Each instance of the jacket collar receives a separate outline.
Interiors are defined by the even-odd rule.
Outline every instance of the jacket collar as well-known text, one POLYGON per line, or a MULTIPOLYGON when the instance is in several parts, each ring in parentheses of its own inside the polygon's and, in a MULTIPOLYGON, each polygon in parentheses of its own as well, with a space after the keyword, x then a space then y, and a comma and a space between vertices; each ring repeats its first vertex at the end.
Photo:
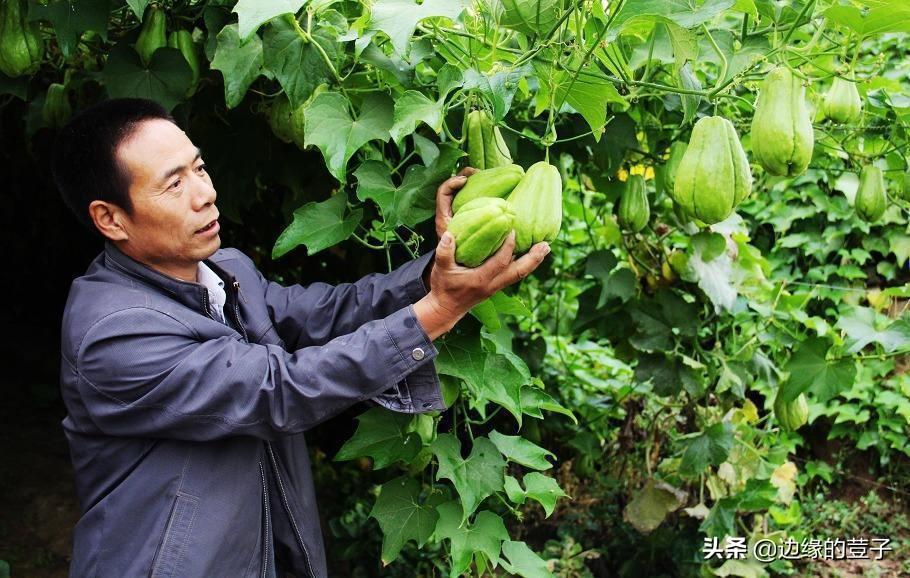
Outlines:
MULTIPOLYGON (((168 294, 182 304, 195 310, 206 311, 207 291, 203 284, 184 281, 163 274, 137 261, 123 253, 111 241, 106 241, 104 248, 104 261, 107 266, 116 269, 137 280, 162 291, 168 294)), ((208 266, 229 285, 233 285, 234 277, 209 259, 203 261, 208 266)))

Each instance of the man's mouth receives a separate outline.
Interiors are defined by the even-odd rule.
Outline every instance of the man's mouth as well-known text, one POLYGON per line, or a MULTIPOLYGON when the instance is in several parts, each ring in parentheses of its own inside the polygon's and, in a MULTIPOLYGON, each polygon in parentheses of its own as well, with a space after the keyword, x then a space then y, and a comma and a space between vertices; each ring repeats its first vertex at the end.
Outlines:
POLYGON ((214 228, 215 228, 218 223, 217 218, 209 223, 204 227, 196 231, 196 234, 199 234, 204 233, 210 231, 214 228))

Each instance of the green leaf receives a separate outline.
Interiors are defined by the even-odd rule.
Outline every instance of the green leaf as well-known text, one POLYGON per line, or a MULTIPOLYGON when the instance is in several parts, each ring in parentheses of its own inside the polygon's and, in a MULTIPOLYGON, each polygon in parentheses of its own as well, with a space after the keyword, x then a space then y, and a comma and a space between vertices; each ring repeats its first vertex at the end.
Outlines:
POLYGON ((344 193, 339 193, 322 202, 310 202, 295 210, 292 223, 281 233, 272 250, 272 258, 276 260, 301 244, 306 245, 308 256, 347 239, 354 231, 362 218, 363 209, 357 209, 345 215, 347 201, 344 193))
POLYGON ((414 132, 419 122, 425 122, 434 132, 438 133, 442 131, 443 111, 443 102, 432 100, 422 93, 414 90, 409 90, 396 99, 394 111, 394 123, 390 131, 393 140, 398 144, 407 136, 414 132))
POLYGON ((638 22, 670 22, 687 29, 693 28, 712 19, 734 5, 735 0, 707 0, 699 5, 689 0, 627 0, 613 19, 606 37, 608 42, 613 40, 625 29, 638 22))
POLYGON ((45 20, 51 23, 55 31, 60 49, 64 57, 68 58, 72 56, 82 34, 87 31, 97 32, 102 39, 107 40, 108 21, 111 10, 110 0, 53 0, 45 5, 30 2, 28 19, 32 21, 45 20))
POLYGON ((831 21, 845 26, 851 29, 859 35, 863 37, 887 33, 910 32, 910 6, 905 3, 889 2, 885 5, 874 7, 864 13, 854 6, 844 5, 836 5, 829 8, 825 11, 825 16, 831 21))
POLYGON ((708 515, 699 527, 700 531, 704 532, 710 537, 722 538, 726 536, 736 536, 735 517, 737 506, 740 500, 736 497, 725 497, 718 500, 712 507, 708 515))
POLYGON ((380 407, 374 407, 357 417, 358 427, 354 434, 342 447, 335 456, 336 461, 348 460, 363 456, 372 457, 374 469, 381 469, 397 461, 410 462, 422 448, 421 436, 409 429, 416 416, 393 412, 380 407))
POLYGON ((245 42, 264 23, 278 16, 285 14, 295 14, 308 0, 239 0, 232 11, 238 14, 239 35, 245 42))
POLYGON ((507 571, 525 578, 551 578, 552 574, 549 570, 545 561, 528 547, 524 542, 514 541, 504 541, 502 547, 503 554, 508 560, 508 562, 502 561, 503 566, 507 571))
POLYGON ((463 524, 464 517, 461 505, 455 501, 448 501, 436 507, 439 517, 434 536, 439 539, 449 539, 451 543, 451 569, 450 576, 461 576, 470 566, 474 552, 482 552, 494 565, 498 564, 502 541, 510 539, 501 517, 492 512, 484 510, 477 513, 473 524, 463 524))
POLYGON ((330 173, 343 184, 346 180, 346 167, 351 156, 365 144, 372 140, 388 141, 392 117, 392 104, 385 95, 374 93, 365 98, 357 118, 352 118, 348 110, 349 101, 342 95, 334 92, 324 92, 317 95, 305 111, 305 146, 315 145, 321 150, 330 173))
POLYGON ((387 564, 397 558, 400 551, 406 542, 413 539, 420 548, 432 534, 439 516, 436 510, 437 503, 430 499, 423 503, 419 500, 421 488, 417 480, 401 476, 384 484, 369 515, 377 520, 384 534, 382 546, 382 561, 387 564))
POLYGON ((126 0, 127 5, 129 6, 138 19, 142 19, 145 10, 148 5, 150 0, 126 0))
POLYGON ((812 391, 821 403, 835 397, 852 386, 856 375, 856 367, 852 358, 829 361, 826 358, 828 344, 826 340, 819 338, 809 338, 801 344, 799 348, 790 358, 784 368, 790 375, 788 380, 782 384, 779 394, 785 403, 797 398, 803 392, 812 391))
POLYGON ((685 449, 679 467, 679 473, 684 476, 693 477, 700 475, 709 465, 717 465, 726 460, 733 445, 733 426, 728 422, 720 422, 711 426, 696 436, 687 440, 685 449))
POLYGON ((263 57, 264 67, 273 73, 285 91, 294 109, 300 106, 313 94, 316 87, 331 80, 331 72, 320 51, 320 46, 330 61, 336 59, 338 43, 331 35, 320 29, 307 36, 292 17, 282 17, 271 21, 266 29, 263 40, 263 57))
POLYGON ((482 348, 479 334, 456 329, 437 345, 439 352, 435 361, 438 374, 453 376, 464 380, 469 389, 476 394, 483 385, 485 361, 487 354, 482 348))
POLYGON ((675 357, 668 357, 663 353, 646 353, 639 356, 635 371, 636 382, 643 383, 651 382, 655 394, 662 396, 674 396, 680 393, 683 385, 681 374, 685 369, 681 361, 675 357))
POLYGON ((559 486, 556 480, 537 472, 530 472, 523 477, 524 491, 525 496, 534 500, 542 505, 547 517, 551 515, 559 498, 567 495, 559 486))
POLYGON ((430 447, 439 461, 437 480, 445 478, 450 480, 461 498, 464 509, 463 518, 467 519, 485 498, 503 489, 505 462, 496 447, 487 437, 478 437, 473 440, 473 446, 467 459, 461 458, 461 443, 453 434, 440 434, 430 447))
POLYGON ((368 160, 361 164, 354 173, 357 183, 357 197, 362 201, 371 200, 377 204, 384 216, 394 214, 394 198, 396 188, 391 179, 390 169, 385 162, 374 160, 368 160))
MULTIPOLYGON (((520 394, 521 386, 526 383, 525 377, 513 363, 511 359, 504 355, 490 353, 486 356, 484 364, 483 381, 474 393, 478 405, 491 401, 502 406, 514 416, 520 428, 522 422, 521 401, 520 394)), ((480 413, 485 417, 485 410, 480 406, 480 413)))
POLYGON ((507 459, 533 469, 544 470, 551 468, 552 464, 545 458, 557 458, 553 453, 520 436, 513 436, 505 435, 494 430, 489 433, 490 440, 507 459))
POLYGON ((217 36, 217 45, 214 58, 211 63, 211 69, 222 71, 224 78, 225 101, 228 108, 234 108, 240 104, 253 81, 261 74, 263 63, 263 47, 261 39, 257 36, 252 37, 242 45, 236 24, 231 24, 221 29, 217 36))
POLYGON ((687 493, 665 482, 649 479, 646 484, 623 509, 623 520, 630 524, 643 534, 648 534, 659 526, 669 514, 677 510, 685 504, 687 497, 687 493))
POLYGON ((881 345, 885 352, 892 352, 904 349, 910 344, 910 324, 905 320, 899 320, 892 322, 886 318, 877 319, 873 308, 853 307, 841 312, 842 316, 835 325, 846 334, 847 355, 857 353, 873 342, 881 345), (880 329, 880 325, 887 325, 880 329))
POLYGON ((602 78, 596 66, 589 63, 584 65, 576 76, 577 66, 571 66, 571 72, 556 70, 551 65, 534 61, 534 66, 542 90, 546 96, 550 89, 550 80, 552 76, 552 86, 555 90, 554 101, 558 108, 565 102, 581 114, 588 123, 593 133, 595 140, 599 141, 604 132, 606 123, 607 105, 612 102, 618 104, 624 109, 628 103, 617 91, 611 82, 602 78))
POLYGON ((192 83, 192 71, 179 50, 167 47, 160 48, 154 53, 147 67, 143 66, 138 55, 132 47, 124 44, 117 44, 111 51, 103 72, 103 78, 109 94, 112 98, 135 97, 155 100, 170 111, 181 102, 192 83))
POLYGON ((451 175, 458 159, 466 154, 452 144, 444 143, 439 145, 440 155, 430 166, 413 165, 409 166, 402 183, 395 193, 395 211, 390 222, 412 227, 435 215, 435 197, 438 186, 451 175))
POLYGON ((385 32, 392 41, 392 45, 399 55, 407 56, 407 45, 419 22, 425 18, 436 17, 444 17, 454 21, 468 6, 467 0, 424 0, 420 2, 413 0, 379 0, 371 7, 371 14, 370 29, 385 32))
POLYGON ((543 419, 542 410, 563 414, 568 417, 577 425, 578 421, 572 412, 560 404, 551 396, 539 388, 531 385, 522 387, 520 392, 522 413, 537 418, 543 419))
POLYGON ((520 81, 531 74, 533 68, 527 64, 516 68, 512 68, 492 74, 481 72, 473 68, 466 70, 464 74, 464 90, 478 90, 493 106, 493 115, 495 119, 502 120, 509 111, 520 81))

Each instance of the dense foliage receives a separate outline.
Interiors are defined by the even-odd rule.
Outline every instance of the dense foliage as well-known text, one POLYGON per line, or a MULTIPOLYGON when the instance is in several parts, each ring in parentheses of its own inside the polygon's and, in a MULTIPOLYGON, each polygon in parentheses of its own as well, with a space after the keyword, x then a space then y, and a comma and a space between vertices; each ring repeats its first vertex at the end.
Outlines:
POLYGON ((838 468, 810 452, 809 441, 843 439, 852 451, 870 451, 895 480, 910 455, 910 381, 901 362, 910 350, 910 321, 907 317, 910 82, 910 1, 622 0, 308 0, 38 1, 0 0, 0 92, 29 103, 28 132, 59 128, 71 113, 107 95, 152 97, 174 110, 213 168, 222 213, 240 225, 256 204, 277 209, 286 217, 285 230, 258 231, 247 249, 280 261, 303 251, 374 252, 385 266, 433 247, 434 192, 439 183, 463 165, 516 163, 527 169, 543 161, 559 170, 563 193, 561 228, 547 263, 528 280, 480 305, 441 342, 436 363, 451 409, 441 415, 401 415, 374 408, 359 417, 356 432, 333 458, 337 469, 369 459, 367 471, 350 466, 343 512, 329 522, 337 557, 348 558, 354 575, 369 573, 376 561, 363 559, 378 525, 388 575, 516 574, 522 576, 760 576, 793 570, 794 561, 703 560, 704 538, 812 538, 801 503, 837 480, 838 468), (469 151, 465 140, 486 130, 488 150, 469 151))

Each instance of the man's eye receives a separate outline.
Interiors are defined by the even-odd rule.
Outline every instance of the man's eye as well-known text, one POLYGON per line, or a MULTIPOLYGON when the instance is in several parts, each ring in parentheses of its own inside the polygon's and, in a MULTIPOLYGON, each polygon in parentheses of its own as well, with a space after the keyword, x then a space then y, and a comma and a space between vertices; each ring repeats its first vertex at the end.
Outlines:
POLYGON ((207 166, 206 164, 202 164, 197 167, 197 171, 201 173, 203 173, 207 171, 207 166))
POLYGON ((180 179, 176 179, 169 187, 170 189, 174 189, 178 188, 181 183, 181 181, 180 179))

